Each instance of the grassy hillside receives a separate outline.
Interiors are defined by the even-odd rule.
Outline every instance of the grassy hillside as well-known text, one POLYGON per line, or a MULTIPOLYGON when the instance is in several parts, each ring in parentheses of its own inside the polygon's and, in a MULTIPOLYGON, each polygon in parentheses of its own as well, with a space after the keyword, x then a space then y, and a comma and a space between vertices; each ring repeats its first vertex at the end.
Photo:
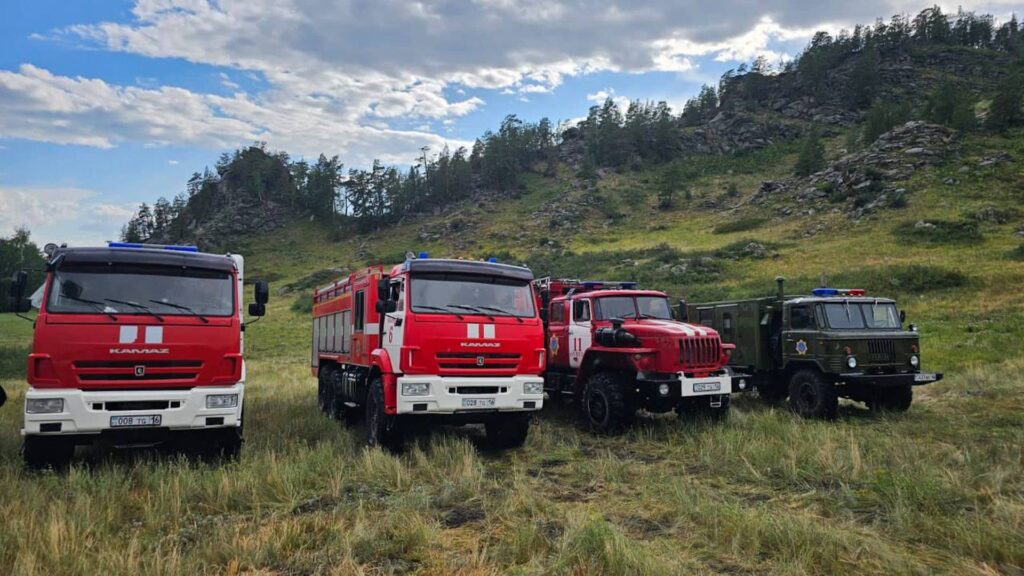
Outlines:
MULTIPOLYGON (((687 167, 693 200, 666 211, 656 210, 659 168, 605 175, 594 189, 576 186, 567 168, 554 179, 531 178, 521 199, 467 204, 441 216, 335 242, 327 231, 301 223, 237 247, 248 256, 248 275, 274 279, 269 316, 247 332, 250 383, 246 422, 247 446, 240 462, 217 466, 159 454, 82 454, 67 475, 25 473, 18 456, 23 356, 32 327, 9 315, 0 316, 0 382, 13 396, 0 413, 0 513, 0 572, 13 574, 240 573, 277 574, 736 574, 1020 573, 1024 568, 1024 351, 1024 239, 1018 235, 1024 191, 1024 133, 1003 137, 969 136, 958 156, 897 184, 906 189, 907 206, 855 220, 841 212, 785 215, 748 203, 762 181, 786 178, 797 151, 784 145, 736 157, 696 159, 687 167), (924 366, 947 373, 944 382, 918 389, 909 414, 877 417, 850 403, 835 423, 807 422, 749 397, 736 401, 730 422, 719 425, 650 417, 620 438, 596 438, 582 431, 571 414, 553 408, 540 416, 524 449, 492 454, 478 448, 479 430, 441 430, 400 456, 362 448, 360 430, 349 430, 318 415, 308 368, 308 315, 301 306, 317 271, 398 259, 407 250, 427 250, 436 255, 501 258, 530 264, 538 272, 618 279, 640 278, 647 285, 698 298, 770 293, 775 275, 787 275, 795 289, 811 287, 823 271, 838 283, 896 297, 922 332, 924 366), (925 235, 913 225, 919 221, 954 223, 925 235), (981 167, 982 159, 1005 150, 1014 160, 981 167), (745 250, 754 241, 764 252, 745 250)), ((837 156, 842 135, 828 141, 829 156, 837 156)))

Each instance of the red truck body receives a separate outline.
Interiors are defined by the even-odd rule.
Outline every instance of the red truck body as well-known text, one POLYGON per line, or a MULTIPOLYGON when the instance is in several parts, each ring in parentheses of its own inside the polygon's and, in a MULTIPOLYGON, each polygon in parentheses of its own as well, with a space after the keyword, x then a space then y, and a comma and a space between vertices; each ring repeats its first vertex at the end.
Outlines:
POLYGON ((543 407, 542 374, 546 363, 542 326, 534 302, 529 269, 490 262, 420 258, 412 258, 389 269, 379 265, 362 269, 314 292, 313 300, 312 374, 317 377, 320 408, 336 418, 366 412, 369 444, 401 444, 402 424, 410 417, 421 421, 431 417, 451 423, 486 423, 489 438, 522 435, 516 440, 498 440, 498 444, 515 445, 525 438, 529 414, 543 407), (380 393, 380 406, 374 402, 374 393, 380 393))

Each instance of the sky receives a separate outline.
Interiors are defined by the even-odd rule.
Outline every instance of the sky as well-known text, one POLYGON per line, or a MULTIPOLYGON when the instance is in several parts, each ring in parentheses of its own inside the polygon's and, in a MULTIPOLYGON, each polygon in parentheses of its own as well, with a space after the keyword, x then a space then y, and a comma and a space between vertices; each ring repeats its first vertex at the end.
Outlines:
MULTIPOLYGON (((338 155, 347 167, 366 167, 376 158, 390 164, 411 164, 425 145, 433 151, 468 144, 510 113, 530 122, 545 116, 556 122, 584 117, 588 107, 605 99, 666 101, 677 110, 706 83, 714 84, 724 72, 763 55, 774 64, 796 56, 816 30, 836 31, 896 14, 915 14, 933 1, 861 0, 857 2, 715 0, 104 0, 0 0, 0 177, 0 237, 27 226, 35 241, 92 245, 115 239, 138 204, 181 193, 191 173, 213 165, 221 153, 261 141, 296 158, 338 155)), ((959 6, 1003 20, 1024 12, 1024 0, 938 2, 950 14, 959 6)))

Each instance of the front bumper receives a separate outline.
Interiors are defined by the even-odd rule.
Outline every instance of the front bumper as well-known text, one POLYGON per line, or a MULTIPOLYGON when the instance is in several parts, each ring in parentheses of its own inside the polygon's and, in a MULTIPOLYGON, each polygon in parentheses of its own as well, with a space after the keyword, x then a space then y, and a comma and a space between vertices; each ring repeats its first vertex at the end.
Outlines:
POLYGON ((866 374, 862 372, 855 373, 840 373, 836 380, 848 384, 877 387, 917 386, 929 384, 943 379, 943 373, 914 373, 892 374, 866 374))
POLYGON ((443 414, 528 411, 540 410, 543 406, 543 378, 539 376, 483 377, 445 377, 433 375, 406 375, 397 378, 397 414, 443 414), (403 396, 403 384, 429 384, 428 395, 403 396), (524 388, 527 383, 536 383, 541 390, 539 394, 526 394, 524 388))
POLYGON ((168 430, 189 430, 236 427, 241 426, 244 394, 244 382, 239 382, 232 386, 222 387, 199 387, 183 390, 93 391, 74 389, 44 389, 28 388, 25 399, 44 398, 63 398, 63 411, 59 413, 37 414, 26 413, 22 435, 35 435, 97 434, 108 431, 159 429, 168 430), (160 416, 160 425, 147 427, 111 427, 111 418, 125 416, 154 416, 160 416), (209 409, 205 406, 208 395, 238 394, 238 401, 236 407, 209 409), (116 405, 135 402, 167 403, 167 407, 160 409, 149 408, 122 410, 116 405), (109 409, 112 402, 118 409, 109 409))

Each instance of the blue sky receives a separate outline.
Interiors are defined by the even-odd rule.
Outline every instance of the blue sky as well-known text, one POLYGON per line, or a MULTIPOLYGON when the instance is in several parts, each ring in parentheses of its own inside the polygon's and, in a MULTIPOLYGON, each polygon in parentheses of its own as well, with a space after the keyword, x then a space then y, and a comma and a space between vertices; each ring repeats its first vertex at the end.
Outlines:
MULTIPOLYGON (((793 0, 765 4, 747 1, 441 0, 426 3, 407 0, 157 0, 107 1, 3 0, 0 24, 0 236, 27 225, 37 242, 62 241, 83 245, 114 239, 135 205, 182 192, 189 174, 215 162, 219 154, 260 139, 295 156, 339 155, 346 166, 362 167, 376 157, 390 163, 409 163, 424 144, 435 150, 468 142, 512 113, 526 120, 578 118, 602 98, 666 100, 677 109, 705 83, 763 53, 772 63, 796 54, 816 29, 836 30, 897 13, 913 13, 932 3, 877 0, 838 4, 793 0)), ((964 7, 1004 18, 1022 8, 1018 1, 962 2, 964 7)))

